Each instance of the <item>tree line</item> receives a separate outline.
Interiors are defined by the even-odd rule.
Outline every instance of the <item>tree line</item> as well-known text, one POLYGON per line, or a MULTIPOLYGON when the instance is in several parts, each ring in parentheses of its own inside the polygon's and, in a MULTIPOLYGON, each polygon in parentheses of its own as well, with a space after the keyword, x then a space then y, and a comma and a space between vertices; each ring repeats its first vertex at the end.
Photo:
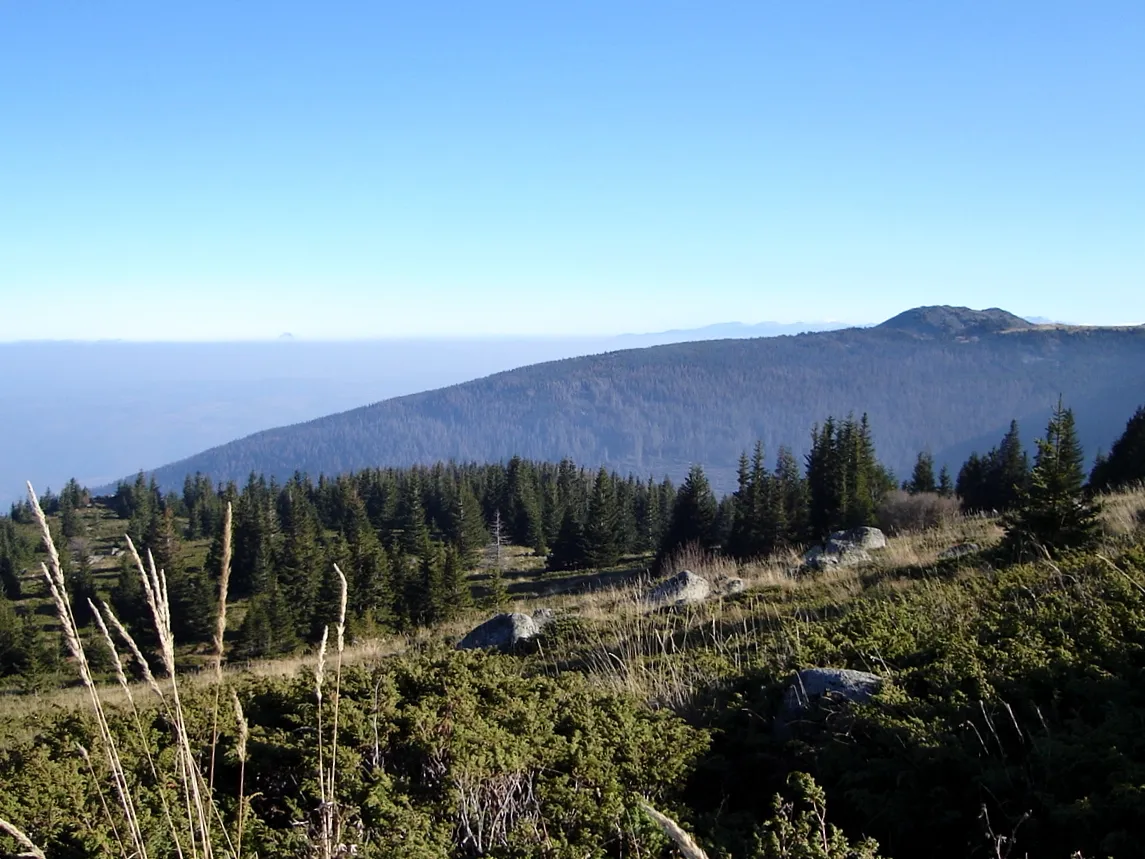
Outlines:
MULTIPOLYGON (((211 638, 222 558, 222 528, 226 504, 234 509, 230 597, 246 601, 233 652, 249 657, 283 654, 317 638, 336 610, 339 585, 334 564, 348 577, 351 632, 403 631, 451 619, 474 603, 470 574, 479 567, 485 574, 477 595, 491 608, 507 600, 499 555, 507 545, 529 546, 550 571, 609 568, 632 556, 664 558, 690 544, 745 560, 822 539, 836 530, 876 524, 881 500, 899 487, 912 494, 957 494, 963 509, 1003 514, 1011 546, 1062 548, 1086 542, 1096 528, 1092 494, 1145 479, 1145 407, 1138 410, 1108 454, 1099 457, 1087 485, 1072 412, 1059 402, 1031 462, 1015 421, 995 449, 968 457, 953 483, 945 467, 936 477, 930 452, 920 452, 910 478, 900 484, 878 458, 868 417, 829 418, 812 430, 810 447, 801 464, 787 447, 779 450, 774 468, 766 468, 762 441, 740 458, 736 491, 717 499, 700 464, 693 466, 682 484, 581 467, 569 459, 552 464, 515 457, 506 463, 381 468, 314 480, 298 472, 283 484, 252 473, 244 485, 216 484, 202 473, 186 477, 182 493, 164 493, 142 473, 102 501, 126 524, 124 529, 166 572, 178 640, 203 643, 211 638), (210 540, 205 560, 186 543, 210 540)), ((0 524, 0 673, 19 673, 43 657, 31 644, 37 629, 16 607, 21 597, 20 571, 31 565, 37 548, 26 528, 31 507, 21 502, 0 524)), ((80 510, 93 502, 90 494, 72 480, 58 495, 48 492, 41 500, 63 547, 81 532, 80 510)), ((148 611, 127 557, 109 600, 121 618, 146 639, 148 611)), ((87 551, 61 553, 77 619, 88 622, 87 599, 98 596, 87 551)))

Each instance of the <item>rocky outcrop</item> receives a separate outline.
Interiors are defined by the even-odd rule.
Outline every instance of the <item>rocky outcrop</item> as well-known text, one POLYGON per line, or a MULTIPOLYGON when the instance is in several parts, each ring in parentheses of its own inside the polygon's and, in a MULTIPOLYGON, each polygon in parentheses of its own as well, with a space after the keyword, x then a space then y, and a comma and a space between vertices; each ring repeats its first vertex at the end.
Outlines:
POLYGON ((662 582, 645 594, 645 601, 659 607, 686 605, 705 601, 712 593, 712 586, 707 580, 689 570, 684 570, 674 576, 662 582))
POLYGON ((883 686, 883 680, 879 676, 866 672, 844 669, 814 668, 800 671, 786 692, 777 721, 777 727, 782 728, 825 701, 865 703, 883 686))
POLYGON ((976 553, 980 551, 980 545, 971 542, 954 545, 940 552, 937 557, 941 560, 957 558, 976 553))
POLYGON ((880 529, 869 527, 860 527, 848 530, 834 532, 824 545, 812 547, 803 557, 803 563, 812 569, 821 570, 833 567, 855 566, 868 563, 872 560, 869 551, 886 548, 886 537, 880 529))
POLYGON ((513 612, 498 614, 483 623, 468 633, 456 646, 459 650, 496 648, 503 650, 510 650, 519 644, 536 636, 540 630, 540 626, 534 618, 526 614, 513 612))

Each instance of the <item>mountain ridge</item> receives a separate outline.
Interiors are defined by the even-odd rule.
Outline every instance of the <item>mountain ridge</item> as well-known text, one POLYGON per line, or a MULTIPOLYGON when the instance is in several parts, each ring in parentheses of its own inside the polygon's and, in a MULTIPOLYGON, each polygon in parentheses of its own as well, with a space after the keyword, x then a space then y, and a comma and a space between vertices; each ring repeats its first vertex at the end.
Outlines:
POLYGON ((1006 312, 954 310, 908 316, 929 326, 923 332, 898 324, 768 338, 680 343, 544 362, 463 383, 379 402, 291 426, 268 429, 154 470, 161 485, 177 489, 185 475, 199 470, 217 480, 243 480, 252 470, 283 478, 299 469, 315 476, 384 465, 406 465, 447 460, 501 461, 515 455, 552 460, 568 456, 588 466, 604 465, 624 471, 679 477, 694 461, 706 465, 718 486, 729 488, 739 454, 761 438, 771 457, 781 443, 802 454, 812 425, 831 415, 869 412, 880 455, 901 474, 924 447, 955 469, 970 445, 1003 433, 1012 417, 1024 421, 1027 436, 1041 431, 1039 423, 1060 394, 1077 409, 1082 438, 1091 456, 1097 446, 1107 447, 1145 395, 1145 330, 1015 326, 1006 312))

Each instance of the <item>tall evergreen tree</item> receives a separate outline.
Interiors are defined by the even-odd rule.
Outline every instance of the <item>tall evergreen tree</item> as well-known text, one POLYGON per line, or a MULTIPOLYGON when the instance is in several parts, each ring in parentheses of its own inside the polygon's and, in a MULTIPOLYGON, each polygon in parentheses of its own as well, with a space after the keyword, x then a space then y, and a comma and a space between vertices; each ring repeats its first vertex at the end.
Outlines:
POLYGON ((454 619, 463 611, 472 605, 472 596, 465 574, 465 568, 460 550, 452 545, 445 547, 441 575, 441 594, 438 611, 440 620, 447 621, 454 619))
POLYGON ((565 508, 561 526, 547 561, 548 569, 557 571, 582 569, 587 565, 587 550, 585 540, 585 529, 572 505, 565 508))
POLYGON ((939 495, 944 498, 951 498, 954 494, 954 487, 948 466, 944 463, 939 474, 936 490, 939 495))
POLYGON ((611 477, 603 466, 597 474, 589 504, 588 514, 584 529, 584 560, 587 566, 599 569, 615 565, 619 559, 621 549, 618 531, 618 512, 616 506, 616 491, 611 477))
POLYGON ((1141 406, 1129 420, 1123 433, 1114 443, 1108 455, 1099 459, 1090 475, 1090 488, 1095 491, 1106 491, 1137 483, 1145 482, 1145 406, 1141 406))
POLYGON ((671 518, 661 546, 661 557, 666 557, 677 549, 692 544, 708 550, 715 541, 715 528, 718 511, 718 504, 702 467, 696 463, 691 468, 677 495, 672 509, 671 518))
POLYGON ((473 568, 478 562, 483 548, 487 545, 489 536, 483 518, 480 506, 475 494, 465 481, 461 481, 455 493, 450 513, 450 527, 448 531, 449 540, 458 549, 460 563, 467 568, 473 568))
POLYGON ((934 471, 934 460, 929 451, 923 451, 918 454, 912 475, 905 488, 910 494, 929 493, 936 493, 938 489, 934 471))
POLYGON ((1007 532, 1005 542, 1019 554, 1028 554, 1041 546, 1053 555, 1067 549, 1087 546, 1096 539, 1098 530, 1097 509, 1084 495, 1083 451, 1077 437, 1072 410, 1065 408, 1060 399, 1047 426, 1045 437, 1037 441, 1038 448, 1028 488, 1019 507, 1004 519, 1007 532))

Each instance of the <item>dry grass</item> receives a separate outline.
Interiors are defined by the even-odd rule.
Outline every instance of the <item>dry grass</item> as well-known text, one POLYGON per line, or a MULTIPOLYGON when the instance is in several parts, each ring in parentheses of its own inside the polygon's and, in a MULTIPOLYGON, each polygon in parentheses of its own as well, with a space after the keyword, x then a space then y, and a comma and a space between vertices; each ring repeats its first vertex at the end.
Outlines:
POLYGON ((1138 536, 1145 530, 1145 484, 1139 484, 1119 491, 1103 494, 1098 499, 1101 506, 1101 521, 1104 534, 1107 539, 1115 542, 1138 536))
MULTIPOLYGON (((177 786, 176 804, 169 804, 165 793, 161 797, 170 842, 166 849, 181 859, 212 859, 216 856, 240 857, 246 811, 245 782, 246 745, 249 732, 237 693, 230 689, 241 769, 237 817, 232 830, 214 799, 213 783, 215 754, 219 736, 219 703, 225 680, 223 668, 227 586, 229 575, 231 510, 228 504, 223 527, 226 539, 212 670, 197 678, 176 675, 175 648, 165 575, 148 552, 146 565, 129 538, 127 542, 151 613, 165 678, 155 678, 138 645, 106 604, 88 603, 112 660, 118 687, 113 691, 95 682, 68 596, 56 546, 32 486, 28 486, 29 498, 49 559, 41 568, 72 660, 83 686, 70 692, 84 697, 96 719, 106 775, 97 774, 95 761, 86 749, 79 749, 100 792, 110 828, 125 859, 147 859, 149 840, 137 815, 134 788, 120 757, 120 742, 110 728, 109 713, 113 706, 130 712, 155 782, 169 782, 177 786), (196 680, 208 683, 213 695, 208 767, 200 767, 197 742, 191 739, 181 697, 196 680), (161 774, 139 711, 143 701, 162 709, 172 730, 175 755, 172 771, 161 774), (133 658, 145 676, 142 683, 129 683, 124 668, 124 657, 133 658), (100 785, 109 777, 114 789, 114 802, 108 802, 100 785), (111 632, 113 628, 127 652, 122 655, 111 632)), ((324 858, 343 852, 341 816, 337 798, 336 760, 342 668, 347 656, 345 641, 346 579, 338 570, 342 586, 339 621, 336 630, 337 650, 332 682, 331 761, 328 770, 321 756, 324 729, 322 713, 326 634, 317 659, 315 674, 319 713, 319 830, 316 847, 324 858)), ((32 840, 12 824, 0 820, 0 830, 18 841, 27 856, 43 856, 32 840)), ((79 705, 79 699, 68 702, 64 693, 53 703, 79 705)), ((40 719, 44 702, 35 701, 40 719)))

